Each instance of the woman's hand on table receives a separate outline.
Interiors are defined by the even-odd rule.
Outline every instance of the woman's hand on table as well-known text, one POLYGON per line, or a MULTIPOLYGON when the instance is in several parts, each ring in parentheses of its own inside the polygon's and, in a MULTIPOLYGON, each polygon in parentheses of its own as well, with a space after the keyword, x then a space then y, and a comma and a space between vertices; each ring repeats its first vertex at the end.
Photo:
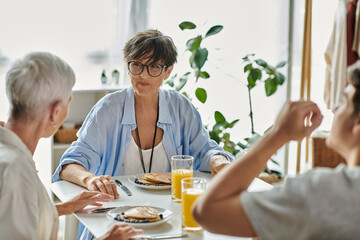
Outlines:
POLYGON ((89 177, 84 181, 86 188, 91 191, 100 191, 100 192, 108 194, 112 196, 116 199, 120 198, 119 197, 119 194, 115 183, 111 176, 107 175, 103 175, 97 176, 93 175, 95 176, 89 177))
POLYGON ((109 240, 113 239, 120 240, 127 240, 132 237, 136 235, 142 234, 144 232, 140 229, 137 229, 126 223, 119 223, 121 224, 116 224, 112 226, 106 234, 98 239, 99 240, 109 240))
POLYGON ((214 155, 210 160, 210 167, 212 176, 215 176, 219 171, 230 163, 225 156, 221 155, 214 155))
POLYGON ((58 215, 68 215, 81 210, 87 206, 89 205, 96 206, 102 206, 103 204, 99 202, 107 202, 111 201, 115 198, 114 197, 108 194, 91 191, 84 191, 72 199, 66 202, 58 204, 56 204, 56 207, 58 211, 58 215))

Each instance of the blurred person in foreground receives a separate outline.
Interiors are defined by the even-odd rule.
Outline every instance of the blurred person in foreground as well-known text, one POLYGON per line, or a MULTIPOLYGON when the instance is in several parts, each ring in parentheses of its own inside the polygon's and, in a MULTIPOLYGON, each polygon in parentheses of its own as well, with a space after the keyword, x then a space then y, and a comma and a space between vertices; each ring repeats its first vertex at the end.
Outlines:
POLYGON ((282 146, 292 140, 298 141, 311 134, 320 124, 322 120, 322 115, 316 104, 310 101, 290 102, 286 103, 278 116, 273 129, 254 145, 242 158, 220 172, 214 179, 209 189, 194 205, 193 212, 195 219, 207 230, 211 232, 236 236, 257 237, 264 239, 359 239, 360 229, 358 225, 360 220, 360 78, 360 61, 348 68, 347 78, 348 82, 342 103, 334 109, 334 117, 330 135, 327 140, 327 145, 340 154, 346 159, 346 165, 342 164, 334 169, 326 168, 317 168, 294 178, 288 178, 282 183, 275 185, 272 190, 260 192, 247 192, 247 188, 253 180, 264 168, 268 159, 282 146), (305 118, 310 118, 310 126, 304 126, 305 118))
MULTIPOLYGON (((67 116, 69 104, 71 100, 71 91, 75 81, 75 74, 69 65, 57 56, 44 52, 33 52, 18 60, 12 65, 6 76, 6 90, 10 105, 10 115, 8 121, 0 123, 0 225, 1 239, 57 239, 59 221, 58 216, 71 214, 82 209, 88 205, 102 206, 101 202, 107 202, 113 200, 113 196, 98 192, 84 191, 69 201, 54 205, 51 201, 46 190, 39 179, 33 158, 36 147, 40 138, 53 136, 67 116)), ((115 224, 110 229, 101 239, 128 239, 133 236, 142 233, 142 230, 137 230, 127 224, 115 224)))

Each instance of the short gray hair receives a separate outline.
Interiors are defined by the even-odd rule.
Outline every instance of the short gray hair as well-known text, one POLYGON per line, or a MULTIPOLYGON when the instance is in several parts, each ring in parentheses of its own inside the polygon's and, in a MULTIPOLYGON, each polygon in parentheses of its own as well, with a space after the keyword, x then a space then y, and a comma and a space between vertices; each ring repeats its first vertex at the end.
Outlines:
POLYGON ((71 90, 75 83, 75 74, 71 67, 64 61, 60 58, 48 52, 33 52, 28 54, 21 59, 15 61, 12 65, 6 76, 6 90, 10 105, 10 114, 14 119, 34 120, 40 117, 42 117, 48 107, 57 101, 61 101, 64 106, 71 95, 71 90))

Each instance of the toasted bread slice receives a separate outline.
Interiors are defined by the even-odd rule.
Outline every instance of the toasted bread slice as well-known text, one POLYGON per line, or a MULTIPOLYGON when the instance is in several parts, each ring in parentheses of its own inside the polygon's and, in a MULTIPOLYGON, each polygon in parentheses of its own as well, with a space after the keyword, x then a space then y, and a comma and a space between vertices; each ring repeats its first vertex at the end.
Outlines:
POLYGON ((150 182, 154 182, 158 184, 171 184, 171 174, 169 173, 147 173, 141 178, 150 182))

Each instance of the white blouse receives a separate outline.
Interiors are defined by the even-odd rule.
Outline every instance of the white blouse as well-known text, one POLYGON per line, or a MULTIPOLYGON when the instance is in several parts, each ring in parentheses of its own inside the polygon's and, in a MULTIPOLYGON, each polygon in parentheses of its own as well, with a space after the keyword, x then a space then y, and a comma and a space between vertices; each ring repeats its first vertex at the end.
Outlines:
MULTIPOLYGON (((138 147, 133 138, 131 138, 128 148, 126 152, 126 157, 124 162, 124 166, 123 175, 127 175, 138 174, 144 173, 142 167, 141 160, 139 152, 138 147)), ((170 165, 162 141, 158 145, 154 147, 152 166, 151 172, 170 172, 170 165)), ((144 164, 146 172, 148 172, 149 168, 151 154, 152 148, 146 150, 142 150, 144 164)))
POLYGON ((45 188, 39 179, 31 153, 19 137, 14 133, 8 129, 0 126, 0 227, 1 239, 57 239, 58 223, 58 214, 56 209, 51 201, 45 188))

